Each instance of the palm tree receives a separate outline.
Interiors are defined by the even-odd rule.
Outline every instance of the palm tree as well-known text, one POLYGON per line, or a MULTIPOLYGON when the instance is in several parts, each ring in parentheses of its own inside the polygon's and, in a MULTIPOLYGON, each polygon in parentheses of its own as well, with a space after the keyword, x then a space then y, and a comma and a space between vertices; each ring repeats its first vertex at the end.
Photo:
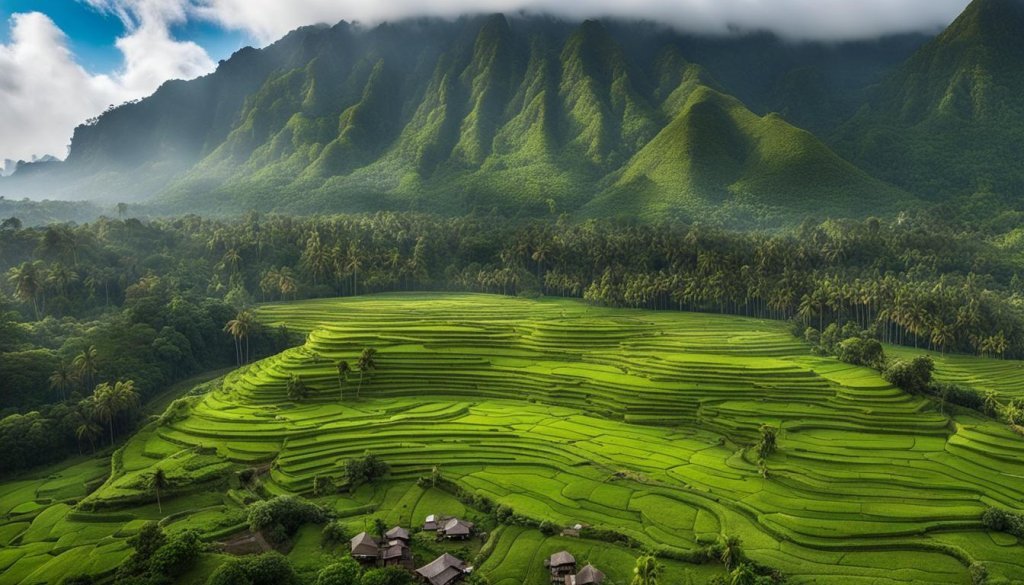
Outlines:
POLYGON ((17 298, 26 303, 31 302, 33 307, 36 320, 39 320, 40 314, 38 298, 43 288, 43 278, 36 263, 23 262, 21 265, 10 269, 8 279, 15 286, 14 293, 17 298))
POLYGON ((113 445, 114 440, 113 421, 114 417, 120 412, 120 406, 118 398, 110 384, 104 382, 96 387, 92 396, 93 413, 100 421, 105 421, 109 429, 110 437, 110 444, 113 445))
POLYGON ((297 402, 304 400, 309 395, 309 389, 301 378, 296 375, 292 374, 286 384, 286 391, 289 398, 297 402))
POLYGON ((375 370, 377 366, 375 359, 377 352, 376 348, 366 348, 362 351, 357 363, 360 373, 360 378, 359 385, 357 389, 357 401, 360 397, 361 387, 363 383, 364 376, 367 371, 375 370))
POLYGON ((349 363, 345 360, 340 360, 336 365, 339 388, 339 402, 344 400, 343 396, 344 382, 347 381, 347 377, 351 370, 349 363))
POLYGON ((159 512, 162 514, 161 491, 165 489, 169 486, 169 482, 163 469, 158 468, 149 476, 149 485, 155 492, 159 512))
POLYGON ((638 558, 634 570, 634 576, 630 585, 657 585, 661 570, 661 567, 653 555, 647 554, 638 558))
POLYGON ((228 333, 234 338, 236 353, 236 364, 248 363, 250 358, 249 343, 249 338, 256 326, 255 318, 251 311, 247 310, 243 310, 238 313, 235 319, 228 321, 223 330, 228 333), (243 339, 244 341, 244 352, 243 349, 243 339))
POLYGON ((103 435, 102 427, 92 420, 82 417, 79 423, 75 430, 76 438, 80 441, 87 440, 90 444, 90 450, 95 452, 95 442, 103 435))
POLYGON ((61 400, 65 399, 66 395, 77 382, 78 378, 76 373, 66 361, 61 361, 58 367, 49 377, 49 384, 50 388, 57 391, 61 395, 61 400))
POLYGON ((984 411, 990 416, 994 416, 998 413, 1000 406, 996 393, 992 391, 985 392, 984 401, 984 411))
POLYGON ((749 563, 741 563, 731 572, 730 576, 729 585, 754 585, 757 581, 757 574, 749 563))
POLYGON ((94 345, 91 345, 81 351, 74 359, 72 363, 78 376, 83 379, 87 388, 92 387, 94 383, 94 378, 98 372, 98 351, 94 345))
POLYGON ((720 560, 728 572, 730 571, 742 560, 741 539, 735 535, 726 536, 722 544, 721 549, 720 560))
POLYGON ((357 241, 352 241, 348 250, 345 269, 353 273, 353 295, 358 295, 358 277, 359 271, 362 267, 362 254, 357 241))

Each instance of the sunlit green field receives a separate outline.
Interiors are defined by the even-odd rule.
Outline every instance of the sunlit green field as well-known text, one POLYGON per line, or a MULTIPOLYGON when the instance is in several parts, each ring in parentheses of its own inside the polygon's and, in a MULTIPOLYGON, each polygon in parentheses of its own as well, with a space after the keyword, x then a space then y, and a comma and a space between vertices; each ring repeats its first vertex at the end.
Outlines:
MULTIPOLYGON (((235 489, 208 487, 232 471, 273 462, 263 484, 270 493, 312 494, 314 477, 341 477, 343 461, 372 450, 392 466, 389 480, 348 494, 320 497, 360 531, 373 516, 414 526, 430 513, 473 514, 448 493, 414 484, 435 467, 463 487, 512 508, 519 514, 565 526, 582 523, 627 534, 646 548, 685 554, 725 535, 739 535, 750 558, 784 571, 793 583, 847 584, 970 583, 967 567, 972 561, 987 565, 991 584, 1024 578, 1024 548, 1011 536, 984 531, 979 516, 989 504, 1024 512, 1024 440, 996 422, 971 414, 942 414, 934 404, 892 388, 873 371, 814 356, 779 322, 709 315, 602 309, 571 301, 534 301, 482 295, 390 295, 265 305, 257 311, 262 323, 306 332, 306 344, 232 373, 181 412, 141 431, 114 457, 112 478, 87 497, 84 484, 102 474, 95 459, 27 480, 0 485, 0 584, 51 582, 70 572, 107 573, 129 553, 123 540, 146 520, 162 518, 168 530, 195 526, 212 540, 241 528, 245 514, 235 489), (378 348, 378 370, 361 381, 356 372, 340 387, 334 364, 341 358, 355 363, 361 349, 378 348), (780 426, 779 450, 767 460, 768 479, 761 477, 752 447, 763 423, 780 426), (159 513, 143 477, 159 466, 177 485, 159 513), (285 384, 295 374, 316 390, 300 404, 288 399, 285 384)), ((495 584, 546 583, 543 556, 564 548, 599 566, 614 583, 626 584, 637 551, 567 537, 546 537, 537 530, 505 525, 491 534, 486 559, 478 569, 495 584)), ((302 532, 290 554, 295 565, 312 567, 339 551, 322 550, 313 527, 302 532)), ((668 583, 702 582, 721 568, 667 561, 668 583)), ((190 578, 200 583, 220 558, 211 554, 190 578)))

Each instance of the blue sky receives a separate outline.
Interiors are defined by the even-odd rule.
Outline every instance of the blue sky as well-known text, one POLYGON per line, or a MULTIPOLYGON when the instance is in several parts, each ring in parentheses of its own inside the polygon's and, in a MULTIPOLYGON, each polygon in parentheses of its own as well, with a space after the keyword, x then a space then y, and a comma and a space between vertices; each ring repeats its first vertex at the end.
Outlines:
MULTIPOLYGON (((76 0, 0 0, 0 22, 6 23, 13 14, 36 11, 44 13, 69 37, 69 46, 80 64, 92 73, 107 73, 121 66, 123 56, 114 44, 117 37, 126 34, 126 27, 115 15, 97 10, 84 2, 76 0)), ((254 43, 254 39, 249 35, 237 30, 228 30, 210 21, 190 20, 186 25, 170 27, 174 37, 190 39, 202 46, 215 61, 225 58, 240 47, 254 43)), ((0 26, 0 45, 9 42, 11 30, 9 26, 0 26)))

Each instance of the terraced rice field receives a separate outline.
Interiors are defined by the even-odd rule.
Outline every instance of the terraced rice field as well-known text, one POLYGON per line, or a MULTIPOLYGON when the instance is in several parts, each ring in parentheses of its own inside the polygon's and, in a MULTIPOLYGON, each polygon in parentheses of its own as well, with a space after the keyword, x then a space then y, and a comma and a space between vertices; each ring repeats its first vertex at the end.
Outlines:
MULTIPOLYGON (((871 370, 814 356, 778 322, 708 315, 602 309, 571 301, 515 299, 482 295, 387 295, 265 305, 257 313, 266 326, 284 325, 307 333, 306 344, 229 374, 220 388, 195 401, 188 416, 141 432, 122 452, 120 470, 84 503, 128 515, 114 523, 123 532, 157 511, 118 502, 138 494, 141 476, 159 465, 173 478, 213 477, 227 469, 273 462, 264 485, 273 493, 311 494, 315 476, 341 477, 342 462, 372 449, 393 467, 387 483, 330 501, 359 527, 368 514, 387 515, 389 521, 417 523, 426 515, 461 504, 413 485, 437 465, 445 476, 524 515, 562 525, 581 523, 626 534, 652 548, 685 553, 727 534, 739 535, 750 558, 785 571, 793 583, 844 584, 969 583, 968 564, 985 563, 994 583, 1024 579, 1024 548, 1014 537, 984 531, 979 516, 989 504, 1024 512, 1024 440, 995 422, 970 414, 943 414, 931 403, 894 389, 871 370), (378 348, 378 370, 360 385, 358 372, 340 390, 334 365, 339 358, 355 363, 361 349, 378 348), (761 478, 751 446, 762 423, 780 427, 779 450, 767 462, 769 478, 761 478), (316 392, 300 404, 287 399, 286 380, 298 374, 316 392)), ((492 536, 494 551, 479 569, 496 584, 543 583, 541 559, 562 545, 601 565, 617 584, 626 582, 635 552, 579 540, 549 539, 532 530, 504 526, 492 536)), ((179 496, 164 505, 213 532, 238 521, 238 509, 225 494, 179 496)), ((685 583, 687 569, 699 584, 713 569, 669 563, 673 582, 685 583)), ((38 542, 22 533, 8 550, 20 551, 38 542)), ((52 558, 59 550, 50 539, 40 544, 52 558)), ((20 578, 0 577, 0 583, 29 583, 20 578)), ((0 523, 0 536, 19 531, 0 523)))
POLYGON ((942 354, 942 353, 903 347, 886 347, 887 353, 900 357, 912 357, 916 355, 929 355, 935 363, 935 377, 943 381, 975 387, 980 390, 994 392, 1001 398, 1024 398, 1024 361, 986 358, 955 354, 942 354))

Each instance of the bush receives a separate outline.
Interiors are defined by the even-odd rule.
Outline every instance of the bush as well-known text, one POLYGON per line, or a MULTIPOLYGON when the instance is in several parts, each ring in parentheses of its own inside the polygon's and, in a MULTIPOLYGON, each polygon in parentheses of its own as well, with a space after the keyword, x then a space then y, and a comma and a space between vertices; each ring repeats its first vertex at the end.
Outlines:
POLYGON ((877 368, 881 367, 885 361, 884 350, 880 342, 874 339, 857 337, 852 337, 839 342, 836 354, 838 358, 842 361, 856 365, 860 365, 877 368))
POLYGON ((322 539, 324 543, 329 545, 341 543, 347 541, 350 537, 346 528, 341 522, 335 521, 330 521, 324 527, 322 533, 322 539))
POLYGON ((970 565, 969 569, 972 585, 983 585, 987 582, 988 576, 987 568, 982 563, 974 562, 970 565))
POLYGON ((361 569, 358 563, 350 557, 348 557, 341 561, 327 566, 320 570, 317 577, 316 585, 357 585, 360 580, 360 573, 361 569))
POLYGON ((386 475, 389 470, 389 465, 372 453, 368 452, 361 458, 355 459, 350 459, 345 462, 344 470, 346 479, 351 487, 355 487, 364 483, 371 482, 386 475))
POLYGON ((932 359, 927 356, 919 356, 908 362, 904 360, 895 360, 888 364, 882 373, 885 380, 902 389, 913 394, 924 394, 928 392, 934 367, 932 359))
POLYGON ((410 573, 399 567, 386 567, 388 568, 375 569, 368 571, 362 575, 358 585, 409 585, 413 583, 413 579, 410 573))
POLYGON ((316 523, 324 523, 327 519, 328 515, 325 509, 317 505, 294 496, 279 496, 269 500, 259 501, 250 506, 248 517, 249 528, 254 532, 263 531, 277 542, 292 536, 302 524, 309 522, 316 523))
POLYGON ((982 517, 982 521, 986 528, 990 530, 1009 533, 1020 538, 1024 538, 1024 514, 1018 514, 997 508, 991 507, 984 512, 982 517))
POLYGON ((198 557, 204 548, 197 531, 186 529, 170 537, 165 544, 155 551, 149 562, 149 571, 153 574, 168 577, 175 577, 186 571, 198 557))
POLYGON ((207 585, 298 585, 300 581, 294 569, 286 557, 275 551, 254 556, 242 557, 229 560, 215 570, 207 581, 207 585))

